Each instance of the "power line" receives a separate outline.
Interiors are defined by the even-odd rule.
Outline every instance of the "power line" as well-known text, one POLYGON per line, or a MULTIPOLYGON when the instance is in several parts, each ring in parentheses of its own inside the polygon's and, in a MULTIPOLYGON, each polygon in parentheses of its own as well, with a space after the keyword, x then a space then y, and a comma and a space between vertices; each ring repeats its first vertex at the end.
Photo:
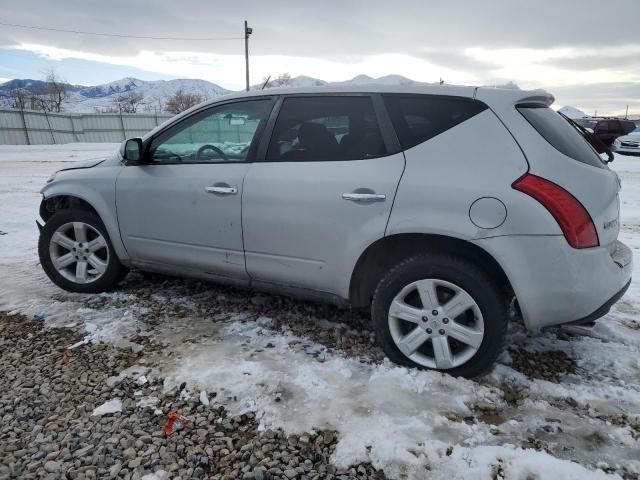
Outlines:
POLYGON ((110 37, 141 39, 162 40, 193 41, 215 41, 238 40, 243 40, 245 37, 219 37, 215 38, 211 37, 175 37, 153 36, 127 35, 123 34, 105 33, 72 30, 60 29, 28 25, 6 23, 0 22, 0 25, 27 29, 48 31, 66 33, 110 37))

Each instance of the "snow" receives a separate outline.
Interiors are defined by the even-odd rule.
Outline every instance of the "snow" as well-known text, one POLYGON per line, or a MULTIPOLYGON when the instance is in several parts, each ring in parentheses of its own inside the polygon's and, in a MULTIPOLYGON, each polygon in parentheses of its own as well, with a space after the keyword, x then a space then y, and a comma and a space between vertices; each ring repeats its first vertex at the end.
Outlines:
MULTIPOLYGON (((215 288, 195 296, 160 284, 151 301, 159 306, 180 305, 186 313, 180 318, 168 316, 152 327, 139 319, 147 307, 140 305, 137 293, 121 291, 98 295, 74 295, 61 292, 48 281, 38 264, 36 246, 38 231, 34 223, 40 200, 38 192, 50 173, 73 162, 109 155, 117 144, 73 144, 58 146, 0 146, 0 238, 0 308, 39 317, 48 327, 65 326, 85 331, 85 342, 102 342, 143 348, 134 342, 137 336, 153 335, 167 354, 158 356, 153 364, 135 365, 111 377, 107 383, 113 387, 128 376, 141 385, 148 379, 163 377, 166 390, 187 382, 183 395, 198 399, 205 405, 222 404, 232 413, 255 411, 262 429, 279 428, 291 433, 327 428, 337 430, 339 441, 332 460, 339 465, 368 460, 391 478, 421 479, 427 474, 434 479, 538 478, 581 479, 618 478, 598 470, 607 466, 625 466, 632 474, 640 475, 639 440, 636 432, 614 420, 623 416, 640 419, 640 284, 633 282, 626 296, 592 329, 576 328, 564 330, 572 335, 544 332, 527 335, 517 323, 510 328, 509 342, 533 351, 561 350, 574 359, 582 373, 563 374, 560 383, 530 378, 513 369, 509 353, 505 352, 491 374, 479 382, 398 367, 387 361, 374 365, 330 351, 308 338, 273 331, 270 317, 253 318, 241 302, 215 316, 216 322, 198 315, 198 304, 216 302, 223 295, 215 288), (493 423, 474 416, 477 404, 495 404, 501 416, 493 423), (531 436, 545 441, 551 453, 521 448, 522 442, 531 436), (507 387, 521 389, 526 393, 517 405, 508 404, 503 396, 507 387), (596 434, 603 439, 600 445, 590 444, 588 438, 596 434), (569 409, 565 399, 572 398, 578 406, 569 409), (99 308, 91 308, 92 301, 101 302, 99 308)), ((620 238, 634 250, 637 260, 640 249, 640 160, 617 155, 612 166, 622 178, 620 238)), ((113 399, 94 409, 94 416, 121 410, 120 399, 113 399)), ((151 408, 160 413, 157 397, 141 397, 136 408, 151 408)), ((336 324, 323 317, 314 320, 330 329, 336 324)), ((640 261, 635 261, 634 278, 640 278, 640 261)))
POLYGON ((113 413, 121 412, 122 408, 122 401, 116 398, 108 401, 97 407, 92 411, 92 416, 100 416, 113 413))
MULTIPOLYGON (((145 81, 127 77, 110 83, 88 87, 73 86, 68 92, 64 105, 64 110, 76 113, 102 111, 107 109, 114 108, 114 101, 117 96, 129 92, 133 92, 141 94, 143 98, 140 110, 153 111, 157 108, 160 113, 166 100, 180 90, 184 93, 201 95, 204 100, 231 93, 231 91, 223 88, 216 84, 207 81, 196 79, 184 79, 145 81)), ((3 88, 0 84, 0 103, 3 99, 3 88)), ((31 81, 27 81, 24 87, 28 86, 31 81)), ((8 84, 5 88, 9 88, 8 84)))
POLYGON ((562 113, 568 117, 574 119, 579 119, 585 117, 587 117, 586 113, 574 107, 566 105, 557 110, 561 113, 562 113))
MULTIPOLYGON (((120 95, 130 92, 139 93, 143 98, 139 111, 160 112, 169 97, 173 96, 179 89, 185 93, 202 95, 203 99, 210 99, 233 92, 213 83, 198 79, 185 79, 146 81, 128 77, 113 82, 89 87, 73 86, 69 91, 64 106, 64 111, 80 113, 103 111, 114 107, 114 100, 120 95)), ((270 79, 269 86, 304 87, 319 86, 331 83, 338 85, 365 85, 372 84, 393 85, 424 84, 399 75, 388 75, 376 78, 365 75, 359 75, 349 80, 334 82, 329 82, 315 78, 302 75, 290 79, 284 83, 275 78, 270 79)), ((4 86, 0 84, 0 106, 9 99, 3 99, 4 91, 14 87, 26 87, 33 85, 42 89, 45 85, 40 81, 16 79, 4 86)), ((263 88, 263 81, 250 87, 254 90, 263 88)))

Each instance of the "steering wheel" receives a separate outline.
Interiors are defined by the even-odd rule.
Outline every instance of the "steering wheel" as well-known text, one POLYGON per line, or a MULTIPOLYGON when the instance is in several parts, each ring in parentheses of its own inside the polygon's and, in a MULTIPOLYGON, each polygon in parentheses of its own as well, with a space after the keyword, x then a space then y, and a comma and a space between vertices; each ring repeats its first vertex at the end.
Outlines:
POLYGON ((228 161, 229 159, 225 152, 219 148, 213 145, 207 144, 202 146, 197 150, 196 155, 196 161, 200 161, 201 156, 204 151, 208 150, 212 150, 216 152, 220 156, 223 161, 228 161))

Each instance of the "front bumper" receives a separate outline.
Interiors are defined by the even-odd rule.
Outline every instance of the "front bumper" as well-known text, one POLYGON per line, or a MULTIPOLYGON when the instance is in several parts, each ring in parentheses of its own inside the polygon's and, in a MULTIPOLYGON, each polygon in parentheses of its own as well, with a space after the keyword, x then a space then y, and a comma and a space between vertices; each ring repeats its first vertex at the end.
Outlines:
POLYGON ((570 247, 563 236, 504 236, 478 240, 478 245, 488 251, 500 264, 509 278, 528 328, 535 329, 553 325, 590 321, 607 313, 609 308, 621 297, 630 281, 633 266, 632 251, 619 240, 614 245, 585 249, 575 249, 570 247))
POLYGON ((640 155, 640 147, 633 147, 621 146, 616 149, 615 153, 617 153, 625 155, 640 155))

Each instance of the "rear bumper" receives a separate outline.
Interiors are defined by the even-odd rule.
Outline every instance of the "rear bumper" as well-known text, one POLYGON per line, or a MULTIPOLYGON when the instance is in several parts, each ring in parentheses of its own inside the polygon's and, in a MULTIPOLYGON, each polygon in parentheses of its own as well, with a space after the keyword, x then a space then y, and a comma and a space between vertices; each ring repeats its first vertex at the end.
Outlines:
POLYGON ((576 325, 586 324, 594 321, 602 317, 608 313, 613 305, 624 296, 629 287, 631 283, 631 279, 629 282, 618 292, 597 309, 589 315, 583 318, 576 320, 568 322, 569 325, 573 324, 576 325))
POLYGON ((609 309, 625 292, 631 279, 632 267, 632 251, 619 241, 612 247, 601 247, 586 249, 572 249, 563 236, 504 236, 475 241, 478 245, 488 251, 501 265, 510 280, 528 328, 535 329, 553 325, 591 321, 607 313, 609 309))

